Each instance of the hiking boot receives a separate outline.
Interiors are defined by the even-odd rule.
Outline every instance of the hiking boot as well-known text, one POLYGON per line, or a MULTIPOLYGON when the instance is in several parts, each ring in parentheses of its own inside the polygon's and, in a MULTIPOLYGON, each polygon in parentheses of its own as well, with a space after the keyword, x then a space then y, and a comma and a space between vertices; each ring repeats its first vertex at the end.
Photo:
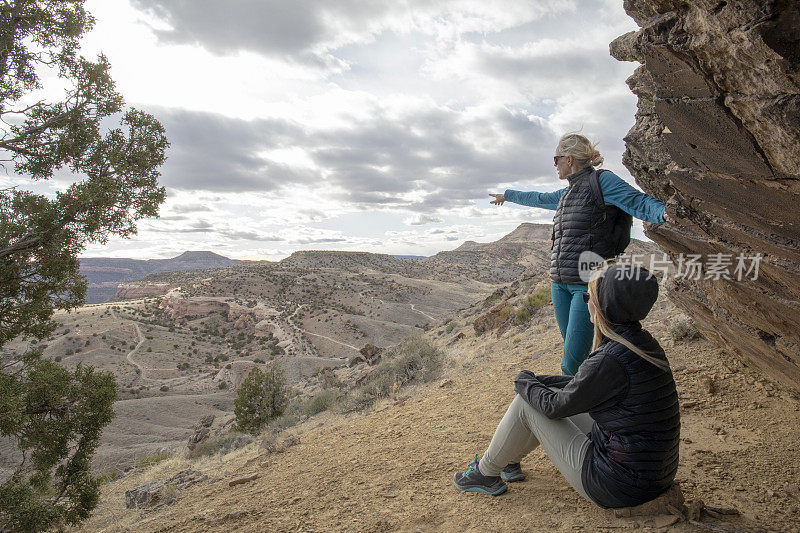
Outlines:
POLYGON ((485 476, 480 473, 478 466, 478 457, 476 453, 475 459, 468 465, 468 469, 464 472, 457 472, 454 476, 454 484, 458 490, 469 492, 482 492, 494 496, 500 495, 507 490, 507 484, 498 476, 485 476))
POLYGON ((510 482, 521 481, 525 479, 525 475, 521 469, 520 463, 510 463, 500 472, 500 477, 503 481, 510 482))

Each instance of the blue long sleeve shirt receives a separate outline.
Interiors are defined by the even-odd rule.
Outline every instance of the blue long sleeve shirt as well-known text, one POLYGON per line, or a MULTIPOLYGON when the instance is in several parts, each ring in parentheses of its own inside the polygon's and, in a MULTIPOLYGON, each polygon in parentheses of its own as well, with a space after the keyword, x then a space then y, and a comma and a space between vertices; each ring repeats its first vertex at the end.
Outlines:
MULTIPOLYGON (((605 203, 619 208, 636 218, 653 223, 662 223, 665 206, 661 201, 637 190, 611 171, 603 171, 598 175, 598 180, 605 203)), ((504 192, 505 199, 511 202, 527 206, 556 210, 561 196, 566 188, 552 192, 542 193, 533 191, 527 192, 513 190, 509 189, 504 192)))

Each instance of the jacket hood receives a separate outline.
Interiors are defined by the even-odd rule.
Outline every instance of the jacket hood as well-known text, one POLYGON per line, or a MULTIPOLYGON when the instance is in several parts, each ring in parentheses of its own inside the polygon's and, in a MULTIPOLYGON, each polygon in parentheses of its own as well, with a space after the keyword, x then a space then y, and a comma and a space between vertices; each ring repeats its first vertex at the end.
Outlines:
POLYGON ((600 276, 597 282, 597 296, 600 310, 605 318, 613 324, 624 324, 637 322, 645 318, 657 299, 658 293, 658 282, 651 272, 644 268, 628 264, 610 266, 600 276))

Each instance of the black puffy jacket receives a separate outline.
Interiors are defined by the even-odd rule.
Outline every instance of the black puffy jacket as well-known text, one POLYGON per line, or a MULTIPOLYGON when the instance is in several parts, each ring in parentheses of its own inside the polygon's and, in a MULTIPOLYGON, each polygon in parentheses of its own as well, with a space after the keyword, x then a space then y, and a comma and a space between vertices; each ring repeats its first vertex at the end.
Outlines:
POLYGON ((594 168, 588 167, 567 177, 569 184, 560 197, 554 218, 552 236, 553 243, 551 251, 550 278, 552 282, 567 284, 586 284, 579 274, 579 257, 582 252, 591 251, 606 259, 615 256, 616 243, 612 239, 613 234, 614 218, 606 215, 606 209, 618 209, 613 206, 603 207, 598 206, 591 189, 589 177, 594 168))

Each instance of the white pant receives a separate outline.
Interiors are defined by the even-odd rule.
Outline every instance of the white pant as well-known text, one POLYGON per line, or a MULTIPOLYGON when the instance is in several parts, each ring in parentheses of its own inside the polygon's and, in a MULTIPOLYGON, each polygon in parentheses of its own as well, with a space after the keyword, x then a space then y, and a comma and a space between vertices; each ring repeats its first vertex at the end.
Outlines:
POLYGON ((593 420, 588 413, 582 413, 563 419, 549 419, 526 402, 520 395, 516 395, 498 426, 490 444, 479 463, 480 472, 487 476, 498 476, 503 468, 510 463, 519 463, 524 456, 541 444, 548 456, 573 488, 588 501, 592 501, 585 491, 581 480, 582 466, 590 442, 586 434, 591 431, 593 420))

